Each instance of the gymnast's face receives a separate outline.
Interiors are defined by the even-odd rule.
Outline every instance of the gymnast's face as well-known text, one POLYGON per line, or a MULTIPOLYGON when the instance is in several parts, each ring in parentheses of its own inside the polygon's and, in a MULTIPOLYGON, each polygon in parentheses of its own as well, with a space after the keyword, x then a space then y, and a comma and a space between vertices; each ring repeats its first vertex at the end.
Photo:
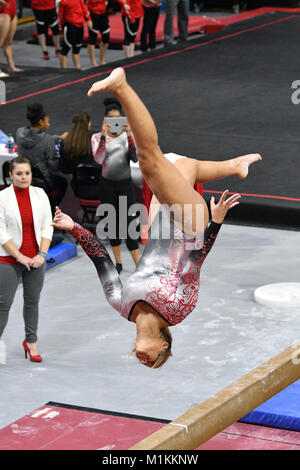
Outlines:
POLYGON ((152 367, 156 361, 160 352, 168 348, 168 343, 160 337, 158 338, 144 338, 136 340, 135 353, 137 358, 140 362, 148 367, 152 367))
POLYGON ((16 187, 24 189, 28 187, 31 183, 32 179, 32 174, 30 166, 28 163, 20 163, 15 165, 13 169, 10 173, 10 179, 11 177, 13 183, 16 187))

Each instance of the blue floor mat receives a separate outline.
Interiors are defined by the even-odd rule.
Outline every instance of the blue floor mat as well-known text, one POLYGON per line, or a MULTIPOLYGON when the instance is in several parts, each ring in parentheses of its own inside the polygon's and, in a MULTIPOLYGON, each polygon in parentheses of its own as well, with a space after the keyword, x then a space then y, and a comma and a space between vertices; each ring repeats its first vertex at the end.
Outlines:
POLYGON ((289 430, 300 431, 300 379, 279 393, 239 420, 241 422, 272 427, 289 430))
POLYGON ((63 262, 72 257, 77 256, 77 245, 72 243, 68 243, 62 242, 55 246, 50 248, 47 255, 47 270, 63 262))

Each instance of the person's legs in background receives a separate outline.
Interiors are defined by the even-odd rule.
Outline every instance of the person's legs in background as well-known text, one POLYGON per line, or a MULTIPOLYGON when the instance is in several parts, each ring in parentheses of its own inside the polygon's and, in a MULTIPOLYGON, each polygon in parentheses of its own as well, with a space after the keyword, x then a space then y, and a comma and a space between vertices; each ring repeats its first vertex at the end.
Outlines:
POLYGON ((165 0, 165 12, 164 33, 164 42, 165 46, 167 46, 173 44, 174 40, 174 32, 173 19, 175 14, 176 8, 177 0, 165 0))
MULTIPOLYGON (((0 47, 3 47, 4 43, 9 32, 10 26, 10 16, 7 14, 0 14, 0 47)), ((2 71, 0 67, 0 78, 4 78, 10 76, 2 71)))
POLYGON ((22 267, 19 265, 12 265, 0 263, 0 338, 1 338, 8 321, 9 311, 13 302, 16 291, 19 284, 19 280, 22 272, 22 267))
POLYGON ((177 5, 177 9, 178 33, 178 42, 182 42, 187 40, 188 36, 188 31, 189 9, 189 0, 179 0, 177 5))
POLYGON ((153 7, 155 8, 151 8, 151 22, 149 30, 149 45, 151 50, 155 49, 156 45, 156 31, 157 23, 159 18, 160 12, 160 7, 153 7))
POLYGON ((74 41, 72 44, 72 58, 74 66, 76 69, 80 70, 80 50, 83 42, 84 34, 84 28, 82 27, 74 27, 74 37, 74 41))
POLYGON ((10 22, 10 24, 8 32, 3 44, 3 49, 8 63, 8 67, 9 71, 16 72, 20 72, 23 70, 18 68, 14 65, 13 56, 12 46, 11 45, 16 31, 17 23, 17 16, 15 16, 10 22))
POLYGON ((37 339, 37 332, 39 312, 39 304, 40 296, 43 286, 46 267, 46 261, 40 268, 31 268, 30 272, 25 269, 24 268, 22 276, 23 282, 23 294, 24 300, 23 315, 25 327, 25 340, 29 347, 32 355, 37 355, 36 345, 37 339))
POLYGON ((72 47, 72 45, 70 42, 69 35, 69 31, 71 27, 71 25, 69 24, 65 24, 63 30, 63 40, 62 47, 59 54, 59 59, 61 68, 65 69, 67 66, 67 56, 69 52, 72 47))
POLYGON ((140 39, 141 43, 140 44, 140 48, 142 52, 146 52, 148 48, 148 35, 150 31, 151 19, 151 11, 150 13, 151 8, 150 8, 143 6, 144 13, 142 30, 140 39))

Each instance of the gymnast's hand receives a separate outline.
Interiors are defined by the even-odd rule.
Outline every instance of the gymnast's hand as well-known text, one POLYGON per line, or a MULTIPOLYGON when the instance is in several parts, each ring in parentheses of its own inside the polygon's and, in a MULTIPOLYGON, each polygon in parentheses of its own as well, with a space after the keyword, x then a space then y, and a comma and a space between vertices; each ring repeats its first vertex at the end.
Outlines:
POLYGON ((64 214, 57 206, 56 209, 53 221, 51 225, 61 230, 65 230, 70 231, 74 228, 74 222, 71 217, 66 214, 64 214))
POLYGON ((235 206, 239 204, 238 200, 241 196, 237 193, 233 195, 227 199, 226 198, 229 192, 227 189, 222 195, 218 203, 219 204, 215 204, 215 199, 212 195, 210 202, 210 205, 212 217, 212 221, 219 224, 223 223, 223 222, 228 210, 235 206))

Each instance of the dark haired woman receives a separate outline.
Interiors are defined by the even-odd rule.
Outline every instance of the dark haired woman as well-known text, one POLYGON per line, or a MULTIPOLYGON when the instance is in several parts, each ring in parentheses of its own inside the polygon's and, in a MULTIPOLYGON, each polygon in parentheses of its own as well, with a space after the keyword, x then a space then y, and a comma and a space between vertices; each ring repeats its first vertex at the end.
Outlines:
MULTIPOLYGON (((90 116, 85 112, 80 112, 73 115, 72 120, 72 126, 65 136, 60 142, 60 157, 59 161, 60 169, 65 175, 74 175, 74 172, 77 166, 81 164, 92 166, 98 169, 100 176, 101 172, 101 166, 94 160, 91 145, 91 134, 90 130, 91 124, 90 116)), ((84 187, 85 199, 102 200, 103 182, 101 178, 99 178, 99 183, 96 187, 94 186, 84 187)), ((71 179, 71 185, 74 190, 74 179, 71 179)))
POLYGON ((60 155, 59 164, 61 170, 66 174, 72 174, 76 166, 80 163, 95 164, 92 154, 91 145, 91 135, 90 131, 91 123, 90 116, 84 112, 73 114, 71 127, 69 131, 65 133, 64 138, 60 141, 59 150, 60 155))
POLYGON ((200 161, 190 158, 179 158, 172 164, 162 153, 160 149, 155 125, 146 107, 128 83, 123 68, 117 68, 105 79, 94 84, 88 92, 89 97, 100 92, 111 92, 120 101, 134 133, 140 167, 144 177, 157 200, 156 215, 152 222, 147 244, 136 270, 127 280, 123 287, 105 248, 97 238, 74 222, 57 208, 53 225, 69 231, 79 242, 94 264, 110 305, 124 317, 136 324, 137 336, 135 346, 135 354, 140 361, 147 366, 155 368, 162 365, 171 354, 171 341, 166 333, 166 328, 180 323, 193 311, 197 303, 200 283, 200 270, 209 252, 213 246, 227 212, 238 203, 240 197, 237 193, 227 199, 228 191, 223 193, 217 205, 211 197, 211 205, 212 222, 208 226, 209 214, 205 200, 193 189, 195 182, 202 183, 234 175, 240 178, 246 178, 250 165, 262 159, 259 154, 251 154, 220 162, 200 161))
POLYGON ((49 196, 52 208, 61 203, 67 188, 67 181, 61 176, 57 174, 59 167, 59 161, 56 148, 57 140, 62 136, 53 136, 47 133, 50 126, 50 117, 41 104, 37 103, 27 106, 27 112, 26 116, 31 126, 19 128, 16 133, 16 142, 18 146, 18 154, 27 158, 31 162, 32 166, 38 169, 43 178, 34 177, 35 184, 43 188, 49 196))
POLYGON ((23 282, 24 301, 23 314, 25 326, 25 338, 23 345, 26 358, 28 353, 32 362, 40 362, 42 358, 37 351, 37 332, 40 294, 43 286, 46 263, 45 263, 53 232, 51 210, 48 197, 42 188, 31 186, 32 176, 30 163, 28 159, 19 156, 11 161, 11 167, 10 176, 13 184, 0 192, 0 339, 2 335, 8 320, 9 312, 21 277, 23 282))
MULTIPOLYGON (((111 117, 122 117, 124 113, 120 104, 116 99, 111 98, 107 98, 103 101, 105 108, 101 132, 92 135, 92 150, 95 161, 102 166, 102 176, 106 183, 102 203, 111 204, 115 210, 116 222, 116 236, 110 239, 110 243, 115 257, 117 269, 119 273, 123 270, 121 255, 121 240, 119 236, 120 204, 120 197, 125 196, 127 199, 127 207, 129 208, 136 203, 135 189, 131 177, 130 161, 137 162, 135 145, 129 125, 125 124, 119 133, 111 132, 110 125, 106 122, 106 118, 111 117)), ((138 242, 135 238, 131 237, 128 231, 129 225, 134 221, 134 215, 129 215, 126 220, 127 228, 127 238, 124 240, 136 266, 140 258, 140 252, 138 242)))

